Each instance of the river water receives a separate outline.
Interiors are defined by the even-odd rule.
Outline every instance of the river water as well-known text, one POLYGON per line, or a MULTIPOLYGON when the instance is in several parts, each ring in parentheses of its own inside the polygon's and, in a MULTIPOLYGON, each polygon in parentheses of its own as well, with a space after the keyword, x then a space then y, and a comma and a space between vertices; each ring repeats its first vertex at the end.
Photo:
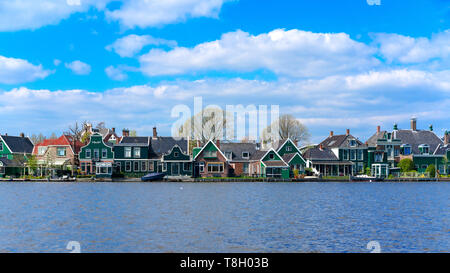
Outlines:
POLYGON ((0 183, 0 252, 70 252, 66 248, 69 241, 79 242, 82 252, 369 252, 366 247, 370 241, 376 241, 382 252, 450 252, 450 183, 268 183, 14 183, 0 183))

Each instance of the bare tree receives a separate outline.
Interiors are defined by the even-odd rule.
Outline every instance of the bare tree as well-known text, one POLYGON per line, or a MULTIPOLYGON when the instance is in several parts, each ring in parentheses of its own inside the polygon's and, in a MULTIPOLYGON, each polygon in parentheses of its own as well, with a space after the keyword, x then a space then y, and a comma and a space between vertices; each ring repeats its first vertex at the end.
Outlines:
POLYGON ((71 164, 72 166, 71 168, 72 176, 74 176, 75 168, 78 164, 78 160, 77 147, 78 143, 81 142, 83 136, 83 132, 86 127, 87 121, 83 122, 81 126, 80 126, 78 122, 75 122, 75 124, 71 126, 69 126, 69 131, 65 133, 65 135, 69 135, 71 138, 72 143, 71 143, 73 151, 74 151, 74 155, 71 160, 71 164))
POLYGON ((35 145, 44 141, 46 138, 41 132, 39 135, 33 134, 30 138, 34 145, 35 145))
POLYGON ((205 143, 210 140, 214 141, 218 139, 222 139, 224 136, 224 130, 226 123, 225 113, 222 109, 218 108, 206 108, 197 114, 188 119, 178 130, 178 137, 188 137, 192 140, 197 140, 201 142, 201 143, 205 143))
POLYGON ((267 143, 275 139, 279 139, 284 140, 290 138, 290 139, 299 143, 309 143, 310 135, 307 127, 304 125, 297 119, 293 116, 289 114, 284 115, 280 116, 279 120, 275 121, 277 126, 271 125, 264 129, 262 135, 262 139, 263 143, 267 143), (278 132, 271 132, 271 126, 273 126, 272 128, 278 128, 278 132))

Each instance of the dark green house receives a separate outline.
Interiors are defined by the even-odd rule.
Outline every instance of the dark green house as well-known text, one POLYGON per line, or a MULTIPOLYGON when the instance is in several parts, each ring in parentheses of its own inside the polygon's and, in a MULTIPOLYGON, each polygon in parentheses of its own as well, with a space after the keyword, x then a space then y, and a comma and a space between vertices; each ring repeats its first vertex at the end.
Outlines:
POLYGON ((163 167, 163 171, 169 176, 187 176, 191 177, 193 174, 193 163, 190 155, 177 144, 176 143, 168 153, 163 155, 162 159, 163 167))
POLYGON ((285 162, 281 156, 272 148, 267 151, 263 151, 259 150, 251 157, 250 162, 250 173, 252 176, 269 178, 286 179, 290 179, 290 168, 289 164, 285 162))
POLYGON ((22 134, 20 136, 16 136, 0 135, 0 157, 1 161, 0 166, 0 177, 4 177, 9 176, 14 177, 18 177, 22 175, 27 174, 27 168, 26 163, 29 157, 31 156, 34 146, 30 139, 22 134))
POLYGON ((80 169, 80 173, 84 175, 95 175, 100 178, 108 178, 112 176, 114 159, 113 144, 111 143, 105 143, 101 134, 95 133, 91 136, 88 144, 82 147, 79 153, 80 169))
POLYGON ((153 161, 150 160, 150 137, 123 137, 120 143, 114 145, 114 173, 122 173, 126 176, 140 177, 153 171, 153 161))
POLYGON ((305 172, 306 165, 306 161, 303 157, 301 152, 295 143, 289 138, 288 139, 282 142, 282 143, 277 150, 277 152, 290 167, 290 176, 293 177, 293 172, 294 170, 298 170, 299 174, 304 174, 305 172))

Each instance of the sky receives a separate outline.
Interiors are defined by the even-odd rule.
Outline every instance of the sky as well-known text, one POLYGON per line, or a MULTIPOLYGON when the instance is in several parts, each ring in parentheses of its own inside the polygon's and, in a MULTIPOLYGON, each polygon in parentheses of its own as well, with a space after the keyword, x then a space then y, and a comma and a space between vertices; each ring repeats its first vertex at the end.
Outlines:
POLYGON ((365 140, 375 132, 377 124, 390 131, 396 122, 400 128, 408 128, 411 116, 417 117, 419 129, 427 129, 431 123, 440 137, 450 128, 450 0, 307 0, 41 0, 0 0, 0 134, 60 134, 76 121, 105 122, 108 127, 135 129, 139 135, 150 135, 155 125, 161 135, 170 135, 172 126, 178 119, 170 115, 174 106, 185 105, 193 109, 194 97, 202 97, 204 105, 214 104, 223 107, 227 105, 279 105, 281 114, 291 114, 308 127, 311 134, 311 142, 316 143, 328 136, 329 132, 344 133, 347 128, 358 138, 365 140))

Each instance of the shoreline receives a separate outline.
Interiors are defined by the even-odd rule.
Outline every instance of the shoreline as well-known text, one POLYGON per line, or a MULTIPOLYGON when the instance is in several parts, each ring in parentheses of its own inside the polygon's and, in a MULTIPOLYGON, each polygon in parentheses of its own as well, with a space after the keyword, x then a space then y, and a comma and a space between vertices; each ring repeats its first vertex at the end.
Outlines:
POLYGON ((450 178, 441 178, 437 179, 423 178, 414 178, 416 179, 406 178, 388 179, 381 181, 364 181, 344 179, 325 179, 315 178, 293 179, 240 179, 236 178, 225 179, 203 178, 170 179, 170 178, 159 181, 144 182, 137 178, 122 179, 81 179, 76 179, 67 180, 47 179, 0 179, 0 183, 74 183, 334 183, 338 182, 343 183, 393 183, 391 182, 400 183, 425 182, 450 182, 450 178))

